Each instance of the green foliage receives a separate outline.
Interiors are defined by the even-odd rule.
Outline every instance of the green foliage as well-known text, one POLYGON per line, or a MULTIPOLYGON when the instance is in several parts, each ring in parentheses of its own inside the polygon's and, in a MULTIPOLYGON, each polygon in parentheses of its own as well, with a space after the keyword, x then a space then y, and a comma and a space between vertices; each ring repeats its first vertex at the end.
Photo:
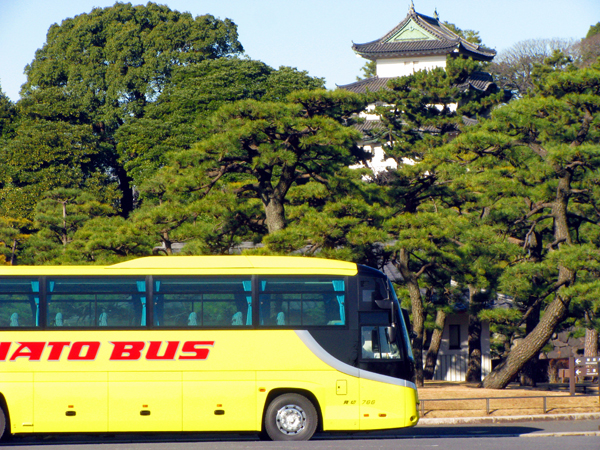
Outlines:
POLYGON ((3 264, 15 264, 17 261, 17 255, 31 235, 31 221, 24 219, 5 217, 0 217, 0 256, 1 254, 3 264))
POLYGON ((365 186, 360 177, 360 173, 347 168, 337 173, 337 180, 327 185, 315 182, 294 186, 288 195, 286 208, 288 224, 285 228, 267 236, 262 241, 265 245, 261 252, 281 254, 299 253, 351 261, 376 267, 388 258, 382 258, 382 247, 373 243, 386 241, 387 233, 380 228, 386 215, 383 206, 374 202, 374 194, 369 199, 369 188, 378 186, 365 186))
POLYGON ((307 71, 300 71, 294 68, 284 66, 280 66, 278 70, 272 71, 266 81, 265 86, 265 93, 260 98, 265 101, 285 101, 290 94, 294 92, 306 90, 321 90, 325 88, 325 82, 324 78, 313 77, 309 76, 307 71))
MULTIPOLYGON (((465 84, 470 74, 484 69, 481 63, 475 61, 449 57, 447 61, 447 69, 437 68, 427 71, 420 71, 411 75, 391 80, 389 84, 391 91, 381 91, 379 100, 390 106, 377 107, 376 111, 381 117, 384 128, 381 139, 385 146, 386 155, 392 158, 406 171, 431 172, 431 168, 421 164, 412 168, 407 167, 406 160, 422 161, 432 148, 440 147, 449 140, 450 136, 458 132, 462 126, 463 115, 473 117, 486 113, 503 99, 503 93, 497 91, 485 92, 467 88, 465 84)), ((425 182, 423 177, 420 182, 425 182)))
MULTIPOLYGON (((44 96, 66 91, 69 97, 88 108, 80 108, 77 112, 90 111, 93 121, 102 122, 108 129, 116 129, 128 116, 141 117, 147 103, 155 98, 166 86, 175 67, 243 52, 242 46, 237 40, 236 25, 228 19, 221 21, 209 15, 194 17, 190 14, 173 11, 166 6, 149 2, 146 6, 117 3, 111 7, 94 9, 91 13, 64 20, 60 25, 55 24, 49 29, 46 44, 36 52, 36 59, 25 69, 28 79, 23 88, 22 96, 35 98, 38 93, 44 96)), ((69 119, 76 120, 77 116, 70 114, 69 119)))
POLYGON ((458 27, 454 24, 448 22, 444 22, 444 26, 453 32, 467 41, 476 44, 483 44, 478 31, 470 30, 463 30, 458 27))
POLYGON ((14 123, 16 118, 16 107, 0 88, 0 144, 3 137, 8 137, 12 132, 14 127, 14 123))
POLYGON ((587 35, 586 33, 586 38, 589 38, 596 35, 600 34, 600 22, 599 22, 594 25, 591 25, 589 30, 588 31, 587 35))
POLYGON ((33 207, 45 192, 59 188, 91 189, 98 188, 98 193, 103 195, 105 201, 110 202, 116 200, 115 192, 110 187, 110 176, 104 172, 102 165, 102 147, 88 125, 76 125, 63 122, 40 120, 22 120, 15 134, 2 149, 3 165, 4 171, 0 176, 0 192, 4 201, 0 203, 1 212, 7 216, 32 218, 33 207))
POLYGON ((129 174, 137 185, 142 183, 166 163, 166 155, 170 152, 188 149, 195 143, 208 136, 210 116, 222 106, 237 101, 247 99, 270 101, 286 100, 287 95, 296 90, 322 88, 323 79, 309 77, 306 73, 287 67, 274 70, 262 62, 247 59, 233 58, 221 58, 214 60, 208 60, 195 64, 175 69, 170 85, 161 93, 156 102, 148 106, 144 117, 131 120, 120 128, 116 136, 119 141, 118 147, 120 158, 129 174))
POLYGON ((176 182, 166 187, 178 195, 193 195, 202 198, 223 183, 240 182, 235 195, 241 199, 257 199, 263 203, 266 225, 270 232, 284 228, 286 224, 284 204, 287 193, 294 184, 311 180, 326 183, 344 168, 353 163, 362 155, 355 146, 360 136, 358 132, 341 124, 345 117, 362 109, 365 104, 355 94, 321 91, 300 91, 290 95, 291 103, 246 100, 224 105, 211 117, 210 136, 193 147, 173 154, 168 165, 160 176, 171 176, 176 182))
POLYGON ((78 252, 70 252, 70 246, 74 240, 76 232, 87 222, 95 217, 105 218, 115 213, 113 208, 96 200, 90 193, 75 189, 59 188, 45 193, 43 197, 36 206, 35 215, 33 226, 39 231, 27 241, 27 247, 24 252, 23 259, 27 262, 37 264, 59 264, 80 260, 81 256, 78 252))
MULTIPOLYGON (((0 92, 0 263, 55 264, 107 264, 148 254, 227 254, 248 242, 261 245, 250 252, 261 254, 301 254, 347 260, 379 267, 391 260, 404 278, 396 288, 413 319, 418 367, 426 335, 435 328, 435 312, 459 309, 491 324, 494 352, 507 363, 494 373, 518 371, 527 355, 535 356, 552 332, 567 326, 600 327, 600 230, 598 216, 600 209, 600 71, 590 39, 580 54, 549 53, 526 61, 517 80, 527 81, 520 98, 503 106, 504 92, 497 89, 477 90, 469 77, 489 69, 486 63, 450 57, 445 68, 419 72, 390 81, 389 89, 364 97, 344 90, 324 91, 324 80, 290 67, 274 69, 261 62, 235 56, 242 52, 234 23, 209 16, 192 17, 149 2, 145 7, 120 3, 66 20, 50 29, 47 41, 27 70, 28 80, 17 106, 0 92), (357 145, 366 138, 352 127, 369 100, 376 103, 382 126, 366 139, 379 143, 398 168, 375 174, 367 166, 370 156, 357 145), (512 308, 486 308, 499 291, 511 302, 512 308)), ((480 44, 478 33, 446 24, 463 38, 480 44)), ((375 76, 375 62, 364 66, 364 76, 375 76)))
POLYGON ((100 215, 84 222, 74 233, 72 242, 68 246, 67 252, 70 263, 81 264, 102 264, 106 265, 137 257, 152 255, 152 249, 156 241, 152 235, 147 234, 133 222, 116 215, 108 216, 100 215))
POLYGON ((492 357, 499 359, 504 359, 510 351, 514 339, 523 337, 523 331, 517 326, 521 321, 523 314, 519 309, 513 308, 496 308, 492 309, 482 309, 478 315, 478 318, 483 321, 488 321, 490 325, 490 331, 491 335, 490 348, 492 357))
POLYGON ((388 234, 383 255, 394 263, 402 275, 411 303, 413 324, 416 337, 413 341, 417 367, 421 367, 422 347, 428 322, 432 323, 437 309, 446 307, 443 301, 435 305, 428 299, 435 293, 446 302, 455 297, 450 294, 452 280, 462 283, 463 304, 470 296, 467 291, 494 287, 500 271, 498 267, 504 251, 498 233, 493 227, 481 221, 481 209, 470 190, 468 176, 460 164, 449 164, 446 146, 464 127, 464 116, 475 118, 486 114, 503 99, 503 93, 493 89, 485 91, 475 90, 468 81, 471 74, 484 70, 485 64, 468 59, 448 57, 446 69, 437 68, 394 79, 387 84, 391 90, 378 92, 376 99, 380 105, 374 111, 381 119, 382 127, 372 132, 372 138, 379 141, 388 157, 396 161, 397 169, 379 175, 376 181, 382 185, 383 191, 378 201, 385 206, 388 216, 382 222, 382 229, 388 234))
POLYGON ((362 76, 363 77, 359 76, 356 77, 358 81, 369 78, 373 78, 373 77, 377 76, 377 64, 375 60, 372 60, 370 61, 365 62, 364 66, 361 68, 362 76))
POLYGON ((24 187, 25 198, 21 203, 22 214, 30 214, 36 198, 41 192, 59 187, 83 187, 82 182, 90 177, 97 177, 97 172, 111 175, 101 182, 115 193, 119 189, 121 215, 126 216, 134 208, 131 180, 118 157, 115 133, 121 126, 134 118, 144 117, 147 108, 169 84, 175 68, 239 53, 243 50, 237 39, 236 25, 229 20, 219 20, 209 15, 193 17, 188 13, 180 13, 150 2, 146 6, 117 3, 111 7, 94 9, 91 13, 64 20, 60 25, 56 24, 49 29, 46 42, 26 69, 27 81, 23 87, 19 110, 24 119, 17 130, 18 141, 8 147, 8 158, 12 163, 10 184, 16 189, 24 187), (30 170, 23 169, 32 149, 44 148, 43 155, 30 170), (49 168, 60 169, 63 173, 54 176, 49 168))
POLYGON ((468 164, 471 181, 490 217, 510 242, 518 245, 522 251, 512 257, 500 278, 501 291, 514 296, 516 307, 523 312, 523 319, 512 326, 518 329, 527 318, 536 320, 535 330, 529 330, 518 356, 511 352, 502 371, 492 374, 490 385, 500 387, 536 353, 568 314, 567 308, 578 303, 581 292, 595 289, 589 281, 597 271, 599 257, 596 185, 598 180, 600 137, 597 126, 600 120, 599 83, 600 65, 579 69, 564 55, 556 53, 541 66, 536 67, 536 88, 528 97, 493 111, 491 119, 461 135, 452 144, 455 160, 468 164), (497 180, 504 177, 499 191, 497 180))

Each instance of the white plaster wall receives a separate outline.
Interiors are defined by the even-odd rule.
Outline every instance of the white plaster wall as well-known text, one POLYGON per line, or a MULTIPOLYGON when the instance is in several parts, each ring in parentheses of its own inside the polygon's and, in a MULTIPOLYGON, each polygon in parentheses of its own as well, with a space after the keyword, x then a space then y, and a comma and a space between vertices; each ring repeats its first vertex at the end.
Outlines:
POLYGON ((381 59, 377 60, 377 65, 376 72, 378 77, 396 77, 409 75, 419 70, 430 69, 438 67, 445 68, 446 66, 446 55, 440 55, 438 56, 427 56, 429 57, 420 56, 412 58, 401 58, 381 59))
MULTIPOLYGON (((373 172, 375 174, 377 174, 388 169, 397 169, 397 164, 395 160, 390 158, 385 159, 385 154, 382 146, 364 145, 363 149, 373 154, 373 158, 369 161, 368 166, 373 172)), ((351 169, 356 169, 364 167, 362 163, 350 166, 351 169)))
POLYGON ((482 379, 486 377, 490 373, 492 369, 491 355, 490 342, 490 331, 489 322, 482 322, 481 339, 482 363, 482 379))
POLYGON ((468 354, 468 329, 469 315, 465 313, 463 314, 451 314, 447 319, 442 335, 442 340, 439 354, 450 354, 448 355, 464 354, 468 354), (460 334, 461 342, 460 349, 449 349, 449 325, 460 325, 460 334))
POLYGON ((369 151, 374 155, 369 163, 369 166, 373 172, 378 173, 386 170, 389 168, 394 169, 398 168, 397 167, 396 161, 390 158, 385 159, 385 154, 383 148, 380 146, 364 146, 364 149, 369 151))
POLYGON ((374 113, 376 106, 375 104, 369 104, 365 110, 359 113, 359 117, 364 119, 369 120, 375 121, 380 119, 378 115, 374 113))
MULTIPOLYGON (((464 314, 454 314, 449 316, 442 334, 442 340, 433 379, 439 380, 452 381, 460 382, 465 381, 468 364, 468 328, 469 316, 465 312, 464 314), (461 349, 449 349, 449 325, 460 325, 461 349)), ((482 359, 481 363, 482 375, 482 379, 488 375, 491 371, 490 340, 489 322, 482 322, 481 343, 482 359)))

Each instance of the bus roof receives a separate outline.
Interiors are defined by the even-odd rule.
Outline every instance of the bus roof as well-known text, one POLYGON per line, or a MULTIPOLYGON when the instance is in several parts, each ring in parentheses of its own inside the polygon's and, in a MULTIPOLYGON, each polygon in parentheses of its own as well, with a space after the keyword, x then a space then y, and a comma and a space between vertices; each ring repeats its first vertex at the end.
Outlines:
POLYGON ((357 264, 349 262, 319 258, 292 256, 269 256, 221 255, 219 256, 156 256, 140 258, 108 266, 81 265, 71 266, 0 266, 0 276, 15 275, 27 276, 58 275, 80 275, 84 276, 105 275, 215 275, 219 274, 226 275, 271 274, 281 275, 308 274, 351 276, 358 274, 357 264))

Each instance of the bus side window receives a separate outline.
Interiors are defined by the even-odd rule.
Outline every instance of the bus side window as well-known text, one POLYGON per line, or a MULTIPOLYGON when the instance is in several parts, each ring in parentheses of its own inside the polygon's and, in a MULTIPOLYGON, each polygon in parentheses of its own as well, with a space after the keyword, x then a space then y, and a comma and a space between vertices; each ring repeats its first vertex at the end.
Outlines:
MULTIPOLYGON (((362 347, 362 358, 371 359, 375 358, 375 351, 378 347, 378 334, 374 332, 375 327, 361 327, 362 347)), ((378 350, 377 352, 378 357, 379 357, 378 350)))
POLYGON ((0 279, 0 327, 4 328, 23 327, 31 327, 39 325, 39 283, 37 279, 20 277, 10 278, 7 277, 0 279))
POLYGON ((378 278, 363 278, 360 282, 360 287, 361 291, 360 295, 362 304, 372 304, 376 300, 383 300, 386 296, 386 289, 384 279, 378 278))
POLYGON ((241 311, 237 311, 232 317, 232 326, 242 326, 243 324, 243 315, 241 311))
POLYGON ((260 307, 259 311, 260 325, 265 326, 290 326, 294 327, 315 326, 332 326, 345 325, 345 314, 346 284, 344 279, 314 276, 295 276, 269 277, 265 276, 260 279, 259 284, 260 293, 259 298, 260 307))
POLYGON ((361 329, 362 359, 401 359, 401 355, 396 342, 391 341, 387 326, 362 326, 361 329))
POLYGON ((154 277, 154 316, 155 326, 164 327, 226 327, 251 325, 251 278, 215 276, 170 276, 170 277, 154 277))
POLYGON ((391 320, 389 311, 361 311, 359 314, 359 320, 361 324, 361 333, 362 359, 401 359, 402 357, 397 342, 390 333, 390 328, 391 320))
POLYGON ((91 328, 102 327, 125 328, 145 326, 146 306, 145 278, 119 277, 58 277, 46 279, 47 305, 47 323, 49 327, 80 327, 91 328))
POLYGON ((290 307, 290 303, 287 301, 283 301, 279 295, 260 294, 259 299, 260 309, 259 307, 260 324, 266 326, 286 326, 286 312, 289 313, 290 307))

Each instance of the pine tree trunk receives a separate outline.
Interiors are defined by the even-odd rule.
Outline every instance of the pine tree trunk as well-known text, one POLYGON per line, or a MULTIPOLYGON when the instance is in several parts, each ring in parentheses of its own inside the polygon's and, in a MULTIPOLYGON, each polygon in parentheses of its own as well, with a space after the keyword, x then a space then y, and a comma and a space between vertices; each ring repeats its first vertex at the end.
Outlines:
POLYGON ((481 367, 482 363, 481 334, 482 327, 481 322, 478 318, 477 315, 472 313, 469 317, 468 334, 468 366, 465 380, 469 382, 481 383, 482 372, 481 367))
MULTIPOLYGON (((549 304, 535 329, 530 333, 514 348, 510 352, 506 360, 484 379, 483 388, 504 389, 532 357, 536 357, 542 348, 551 337, 554 331, 567 315, 570 299, 562 296, 562 286, 567 286, 573 283, 576 274, 559 263, 557 283, 558 288, 553 301, 549 304)), ((572 175, 568 170, 556 170, 561 174, 557 187, 556 198, 552 206, 552 216, 554 220, 554 235, 555 243, 552 247, 558 247, 572 243, 567 220, 567 208, 570 191, 570 183, 572 175)))
POLYGON ((283 203, 280 199, 272 197, 264 204, 266 219, 266 223, 268 230, 269 234, 273 233, 282 229, 285 228, 285 211, 283 203))
MULTIPOLYGON (((539 363, 539 359, 537 355, 529 360, 521 371, 519 382, 521 386, 535 387, 539 363)), ((539 323, 540 305, 538 305, 533 307, 532 311, 526 319, 526 335, 531 333, 539 323)))
POLYGON ((67 210, 66 206, 68 201, 64 200, 66 201, 62 201, 62 215, 63 219, 62 226, 63 224, 61 238, 63 248, 67 246, 68 242, 67 218, 67 210))
POLYGON ((416 383, 418 387, 424 386, 423 361, 423 348, 424 336, 425 312, 417 278, 414 272, 409 269, 409 265, 410 253, 405 249, 401 249, 397 258, 397 266, 404 279, 409 292, 409 296, 411 301, 412 319, 412 324, 414 336, 412 343, 416 369, 416 383))
POLYGON ((17 240, 15 239, 14 238, 11 251, 10 264, 11 265, 15 265, 16 259, 17 244, 17 240))
POLYGON ((584 348, 584 355, 590 357, 594 356, 598 356, 598 341, 599 337, 598 334, 598 330, 594 329, 586 329, 585 341, 584 348))
POLYGON ((557 293, 554 299, 546 310, 542 319, 534 331, 527 336, 514 348, 510 352, 506 360, 484 379, 483 384, 483 388, 500 389, 504 389, 530 359, 538 354, 541 349, 551 337, 555 329, 562 321, 565 317, 567 312, 569 302, 557 293))
POLYGON ((435 327, 433 331, 429 348, 426 355, 425 366, 423 372, 424 380, 432 380, 434 376, 435 368, 442 339, 443 330, 445 326, 447 315, 443 310, 439 309, 436 314, 435 327))
POLYGON ((482 364, 481 335, 482 329, 482 325, 478 315, 482 308, 482 296, 480 290, 470 285, 469 288, 469 313, 468 336, 468 366, 465 378, 467 382, 481 383, 482 372, 481 368, 482 364))

